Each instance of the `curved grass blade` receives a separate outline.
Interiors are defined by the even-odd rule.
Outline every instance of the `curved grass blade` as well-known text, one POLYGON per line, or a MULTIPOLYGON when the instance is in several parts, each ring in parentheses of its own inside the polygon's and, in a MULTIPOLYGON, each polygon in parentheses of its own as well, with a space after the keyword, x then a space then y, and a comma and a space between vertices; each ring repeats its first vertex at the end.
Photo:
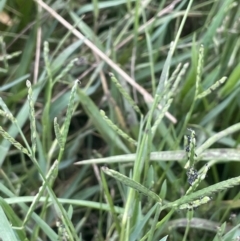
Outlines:
POLYGON ((150 190, 139 183, 118 172, 113 170, 106 167, 102 167, 103 172, 119 181, 124 184, 140 192, 156 201, 160 203, 162 203, 162 199, 155 193, 150 190))
POLYGON ((18 241, 18 239, 15 235, 13 230, 4 212, 4 211, 0 205, 0 218, 1 216, 0 221, 0 240, 5 241, 18 241))
POLYGON ((196 150, 196 154, 199 156, 205 150, 220 139, 226 136, 236 132, 240 130, 240 123, 236 123, 238 124, 235 124, 216 134, 212 136, 205 142, 199 147, 196 150))

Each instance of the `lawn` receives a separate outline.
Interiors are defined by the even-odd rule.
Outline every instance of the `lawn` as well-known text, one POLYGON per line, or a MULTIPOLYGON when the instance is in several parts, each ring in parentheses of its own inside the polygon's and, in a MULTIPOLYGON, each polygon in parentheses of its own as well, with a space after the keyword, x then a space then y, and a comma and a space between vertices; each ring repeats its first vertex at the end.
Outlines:
POLYGON ((240 240, 240 152, 239 148, 240 118, 240 10, 238 1, 228 0, 112 0, 72 1, 54 0, 1 0, 0 5, 0 199, 0 241, 145 241, 231 241, 240 240))

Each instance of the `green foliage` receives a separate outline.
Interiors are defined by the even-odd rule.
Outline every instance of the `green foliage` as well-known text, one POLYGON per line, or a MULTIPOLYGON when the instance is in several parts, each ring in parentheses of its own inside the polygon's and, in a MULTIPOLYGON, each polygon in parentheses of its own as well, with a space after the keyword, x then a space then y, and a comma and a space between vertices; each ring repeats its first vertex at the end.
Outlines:
POLYGON ((237 240, 240 230, 239 202, 240 164, 239 138, 240 122, 239 104, 240 78, 239 26, 240 12, 237 1, 229 0, 207 1, 180 0, 166 1, 149 0, 81 1, 13 1, 0 1, 0 74, 1 78, 0 97, 0 240, 54 240, 71 241, 84 240, 152 241, 159 240, 211 240, 218 241, 237 240))

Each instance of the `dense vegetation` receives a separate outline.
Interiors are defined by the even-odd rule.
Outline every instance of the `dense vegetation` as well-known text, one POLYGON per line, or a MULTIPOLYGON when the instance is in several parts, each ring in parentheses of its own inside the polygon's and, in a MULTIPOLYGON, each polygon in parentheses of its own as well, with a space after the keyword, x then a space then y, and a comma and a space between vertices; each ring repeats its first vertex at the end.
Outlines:
POLYGON ((76 1, 2 0, 0 4, 0 45, 1 49, 0 122, 0 240, 6 241, 25 240, 109 240, 113 241, 156 240, 212 240, 217 241, 240 240, 240 201, 239 197, 240 169, 239 133, 240 127, 239 97, 240 91, 240 10, 238 1, 228 0, 208 1, 194 0, 148 0, 76 1))

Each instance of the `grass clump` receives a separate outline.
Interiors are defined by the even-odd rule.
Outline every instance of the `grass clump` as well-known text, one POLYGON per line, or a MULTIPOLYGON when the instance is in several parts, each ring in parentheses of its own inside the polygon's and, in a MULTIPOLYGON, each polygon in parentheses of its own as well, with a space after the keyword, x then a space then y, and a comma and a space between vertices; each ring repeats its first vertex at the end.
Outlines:
POLYGON ((239 185, 240 181, 239 166, 240 154, 238 150, 240 125, 238 97, 239 93, 239 9, 233 0, 209 1, 97 1, 57 1, 45 2, 37 0, 27 4, 14 1, 4 1, 0 6, 0 28, 1 74, 0 98, 0 167, 0 240, 116 240, 120 241, 191 240, 237 240, 239 231, 239 185))

